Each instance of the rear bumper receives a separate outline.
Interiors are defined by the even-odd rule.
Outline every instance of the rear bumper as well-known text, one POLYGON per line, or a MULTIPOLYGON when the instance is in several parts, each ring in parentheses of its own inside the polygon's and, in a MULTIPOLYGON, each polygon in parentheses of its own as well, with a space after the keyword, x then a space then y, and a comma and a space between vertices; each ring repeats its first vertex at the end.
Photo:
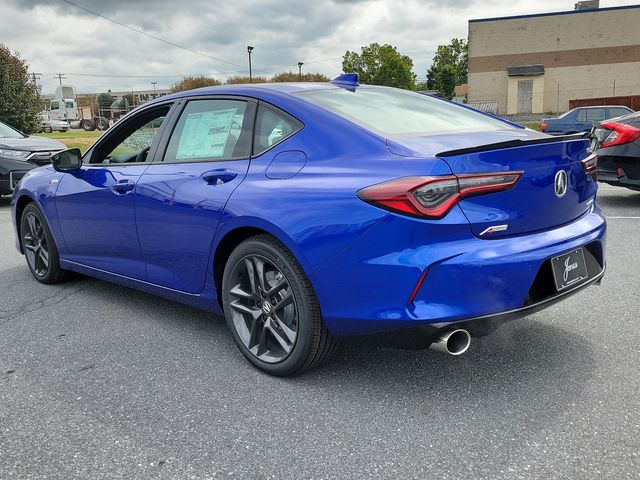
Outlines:
POLYGON ((563 299, 603 276, 606 223, 599 211, 595 209, 572 222, 555 229, 524 235, 485 240, 470 236, 468 223, 464 234, 462 225, 436 225, 413 221, 392 215, 372 229, 346 249, 316 274, 319 285, 317 292, 328 329, 335 335, 358 335, 408 329, 419 327, 429 334, 451 325, 473 323, 472 334, 478 336, 492 329, 491 325, 529 314, 563 299), (545 269, 552 257, 586 246, 595 262, 589 272, 589 280, 570 292, 557 295, 545 269))
POLYGON ((474 338, 488 335, 504 324, 533 314, 564 300, 570 296, 583 290, 592 285, 600 285, 605 274, 606 267, 593 277, 575 287, 532 304, 508 311, 457 321, 422 325, 399 330, 363 335, 378 344, 387 346, 411 349, 422 349, 427 348, 441 336, 446 331, 457 329, 466 329, 474 338))

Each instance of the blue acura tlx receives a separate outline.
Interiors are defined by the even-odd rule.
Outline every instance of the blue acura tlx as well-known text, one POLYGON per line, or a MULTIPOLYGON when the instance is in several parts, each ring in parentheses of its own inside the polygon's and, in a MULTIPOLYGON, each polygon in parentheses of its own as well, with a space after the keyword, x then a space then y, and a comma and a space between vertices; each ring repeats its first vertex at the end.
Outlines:
POLYGON ((73 149, 54 155, 51 165, 32 170, 16 185, 11 203, 18 246, 36 280, 54 285, 76 271, 224 315, 234 340, 245 357, 258 368, 275 376, 291 375, 319 365, 330 357, 339 336, 365 335, 408 348, 430 348, 459 356, 468 349, 472 337, 487 335, 504 322, 530 314, 601 280, 604 273, 605 221, 596 204, 596 160, 584 136, 552 137, 441 99, 393 88, 359 85, 355 74, 344 75, 330 83, 260 84, 204 88, 163 97, 135 109, 103 135, 84 155, 73 149))

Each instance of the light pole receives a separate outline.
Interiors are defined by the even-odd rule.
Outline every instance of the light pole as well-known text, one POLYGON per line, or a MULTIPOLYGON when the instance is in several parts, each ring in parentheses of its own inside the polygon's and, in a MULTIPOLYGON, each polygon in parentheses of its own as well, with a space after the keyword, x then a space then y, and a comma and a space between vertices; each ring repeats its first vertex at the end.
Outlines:
POLYGON ((252 73, 251 58, 251 54, 254 49, 254 46, 247 46, 248 57, 249 61, 249 83, 252 83, 252 73))
POLYGON ((156 96, 156 88, 157 82, 153 81, 155 82, 150 82, 153 86, 153 97, 155 100, 156 96))
POLYGON ((299 80, 302 81, 302 77, 301 68, 304 64, 303 62, 298 62, 299 72, 299 80))

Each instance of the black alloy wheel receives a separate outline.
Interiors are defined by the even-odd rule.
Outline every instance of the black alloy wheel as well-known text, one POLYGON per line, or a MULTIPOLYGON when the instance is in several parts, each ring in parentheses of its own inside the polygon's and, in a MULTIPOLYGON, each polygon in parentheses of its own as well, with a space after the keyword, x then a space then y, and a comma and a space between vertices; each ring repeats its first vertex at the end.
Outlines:
POLYGON ((27 205, 22 213, 20 227, 22 248, 30 271, 37 280, 43 283, 52 284, 62 281, 66 276, 66 272, 60 268, 58 251, 50 231, 39 209, 32 203, 27 205))
POLYGON ((281 271, 264 256, 252 254, 246 256, 236 264, 231 275, 232 288, 228 291, 231 298, 230 304, 234 328, 246 348, 257 358, 268 363, 277 363, 285 359, 292 351, 298 335, 298 311, 291 286, 281 271))
POLYGON ((330 358, 335 348, 335 341, 324 325, 314 291, 304 271, 288 249, 275 239, 267 235, 260 235, 249 239, 238 245, 229 257, 225 266, 222 285, 222 299, 226 319, 235 341, 244 356, 255 366, 271 375, 289 376, 317 366, 330 358))

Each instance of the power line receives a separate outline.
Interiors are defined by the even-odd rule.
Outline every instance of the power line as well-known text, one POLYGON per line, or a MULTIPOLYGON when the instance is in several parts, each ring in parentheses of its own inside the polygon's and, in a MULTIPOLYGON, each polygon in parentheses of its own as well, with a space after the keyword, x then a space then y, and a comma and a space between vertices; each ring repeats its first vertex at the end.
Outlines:
POLYGON ((68 78, 62 73, 58 73, 54 75, 53 78, 57 78, 59 81, 60 85, 62 85, 62 80, 68 78))
POLYGON ((222 63, 244 68, 243 66, 235 63, 226 61, 212 56, 169 41, 136 28, 116 20, 77 4, 69 0, 61 0, 61 1, 87 12, 123 27, 156 40, 172 46, 210 59, 222 63))

